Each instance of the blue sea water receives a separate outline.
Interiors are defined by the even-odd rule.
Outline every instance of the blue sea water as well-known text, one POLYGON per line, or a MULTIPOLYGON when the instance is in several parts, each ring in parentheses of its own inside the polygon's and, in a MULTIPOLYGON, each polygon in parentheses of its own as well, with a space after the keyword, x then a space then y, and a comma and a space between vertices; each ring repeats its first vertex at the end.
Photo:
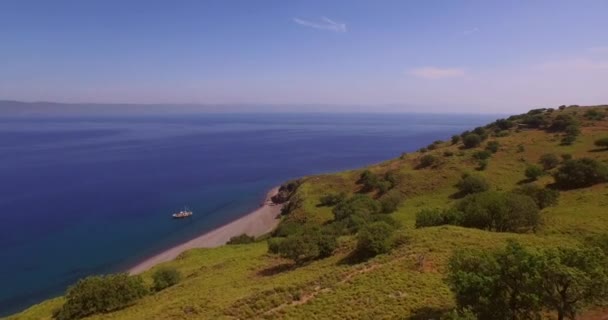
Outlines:
POLYGON ((451 135, 494 120, 496 116, 476 115, 367 114, 199 114, 165 116, 0 118, 0 315, 10 314, 42 300, 59 294, 78 279, 93 274, 122 271, 147 257, 230 221, 257 207, 268 189, 292 178, 359 167, 388 159, 419 148, 439 139, 448 139, 451 135), (191 219, 172 220, 169 215, 185 206, 191 208, 195 214, 191 219))

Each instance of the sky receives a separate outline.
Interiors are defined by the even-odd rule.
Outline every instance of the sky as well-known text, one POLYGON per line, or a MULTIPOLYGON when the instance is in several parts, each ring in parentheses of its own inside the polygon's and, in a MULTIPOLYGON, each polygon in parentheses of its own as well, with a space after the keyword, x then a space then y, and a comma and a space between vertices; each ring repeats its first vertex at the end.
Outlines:
POLYGON ((205 1, 102 0, 92 1, 2 0, 0 4, 0 100, 118 103, 259 104, 276 105, 277 111, 284 105, 356 106, 367 111, 407 111, 508 113, 538 107, 554 107, 564 104, 607 104, 608 98, 608 1, 562 1, 558 0, 518 1, 356 1, 209 0, 205 1))

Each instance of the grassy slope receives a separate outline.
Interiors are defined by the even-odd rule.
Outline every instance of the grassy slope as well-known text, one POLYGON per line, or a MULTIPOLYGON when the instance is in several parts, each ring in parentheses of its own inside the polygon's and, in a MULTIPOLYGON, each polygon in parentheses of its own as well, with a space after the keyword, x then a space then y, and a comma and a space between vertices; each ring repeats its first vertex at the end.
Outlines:
MULTIPOLYGON (((414 229, 415 214, 423 207, 446 207, 454 200, 449 197, 457 190, 453 187, 463 172, 473 172, 477 164, 470 157, 475 150, 461 150, 445 141, 438 149, 428 152, 441 157, 441 165, 427 169, 415 169, 421 153, 413 153, 369 167, 373 171, 381 173, 390 170, 397 170, 402 178, 397 188, 406 200, 393 215, 404 224, 402 232, 408 243, 387 254, 355 265, 342 262, 354 246, 353 238, 341 237, 339 250, 334 256, 294 269, 285 261, 267 254, 265 242, 212 249, 192 249, 174 261, 166 263, 179 269, 186 279, 178 285, 143 299, 127 309, 93 318, 124 319, 226 319, 264 318, 351 319, 406 318, 434 308, 449 308, 453 306, 452 295, 443 280, 447 260, 455 249, 464 247, 491 248, 503 246, 507 239, 515 239, 532 246, 568 246, 580 244, 586 236, 608 231, 608 183, 561 193, 559 205, 543 210, 545 226, 535 234, 496 233, 450 226, 414 229), (454 151, 453 157, 443 157, 443 151, 454 151)), ((600 137, 608 136, 608 121, 586 121, 581 116, 584 109, 569 108, 552 114, 576 113, 583 123, 582 133, 573 146, 559 146, 560 137, 540 130, 511 131, 510 136, 488 139, 500 141, 501 148, 490 160, 487 169, 478 173, 488 178, 495 190, 511 190, 524 178, 523 173, 527 163, 536 163, 542 153, 570 153, 576 158, 585 156, 608 162, 608 151, 594 151, 593 141, 600 137), (521 143, 525 149, 522 153, 516 150, 521 143)), ((317 206, 319 197, 330 191, 356 192, 359 188, 356 181, 361 171, 356 170, 329 175, 309 177, 297 191, 304 200, 303 206, 292 214, 291 218, 308 223, 320 223, 332 219, 331 208, 317 206)), ((52 310, 63 303, 59 297, 34 306, 10 319, 49 319, 52 310)), ((548 176, 539 179, 542 184, 552 183, 552 178, 548 176)), ((143 275, 148 281, 152 270, 143 275)))

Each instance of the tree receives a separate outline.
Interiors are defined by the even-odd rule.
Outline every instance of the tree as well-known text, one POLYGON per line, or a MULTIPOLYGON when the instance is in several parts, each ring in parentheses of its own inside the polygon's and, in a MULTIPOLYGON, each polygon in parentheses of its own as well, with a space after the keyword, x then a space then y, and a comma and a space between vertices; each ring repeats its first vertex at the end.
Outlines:
POLYGON ((539 162, 543 167, 544 170, 550 170, 558 166, 560 162, 560 160, 558 156, 554 154, 550 153, 546 153, 548 154, 544 154, 540 157, 539 162))
POLYGON ((548 309, 557 311, 558 320, 563 320, 565 316, 574 320, 581 308, 591 304, 605 301, 608 294, 608 260, 602 251, 597 248, 568 249, 564 248, 545 251, 540 269, 543 302, 548 309))
POLYGON ((346 193, 345 192, 341 192, 336 194, 331 193, 325 195, 320 198, 320 205, 323 206, 333 206, 343 201, 346 197, 346 193))
POLYGON ((58 320, 77 319, 99 313, 105 313, 121 309, 130 305, 140 298, 146 295, 148 291, 141 277, 137 276, 130 276, 124 273, 101 276, 91 276, 80 280, 74 285, 69 288, 65 296, 66 301, 56 315, 58 320))
POLYGON ((437 157, 431 154, 426 154, 421 157, 420 160, 419 168, 425 168, 433 165, 437 163, 438 159, 437 157))
POLYGON ((602 147, 608 149, 608 137, 603 137, 605 138, 601 138, 595 141, 594 144, 598 147, 602 147))
POLYGON ((155 291, 159 291, 174 285, 181 281, 181 273, 177 269, 173 268, 165 267, 166 268, 161 268, 155 271, 152 276, 153 280, 153 288, 155 291))
POLYGON ((509 242, 504 250, 489 253, 478 251, 459 251, 450 259, 448 267, 448 282, 455 295, 457 305, 461 310, 468 309, 480 319, 534 319, 541 313, 541 298, 538 288, 540 281, 538 273, 538 267, 541 262, 539 258, 515 242, 509 242))
POLYGON ((540 218, 539 209, 533 199, 525 195, 487 191, 470 195, 466 197, 456 204, 455 209, 462 213, 461 226, 500 232, 525 232, 531 230, 535 230, 540 223, 540 218))
POLYGON ((490 151, 484 150, 480 150, 473 153, 473 158, 477 159, 478 160, 485 160, 490 158, 491 156, 492 155, 490 151))
POLYGON ((383 221, 380 221, 369 224, 362 229, 357 236, 357 253, 366 257, 372 257, 380 254, 389 252, 392 246, 392 236, 394 231, 394 227, 383 221))
POLYGON ((570 126, 577 126, 578 124, 577 120, 573 117, 571 115, 563 114, 558 114, 553 120, 550 126, 550 129, 554 131, 563 131, 570 126))
POLYGON ((564 189, 569 189, 586 187, 603 182, 608 181, 608 166, 593 159, 587 158, 580 158, 582 159, 566 160, 558 169, 558 171, 553 175, 557 186, 564 189))
POLYGON ((475 133, 470 133, 463 137, 463 143, 465 148, 473 148, 478 147, 481 143, 482 139, 481 136, 475 133))
POLYGON ((332 211, 336 220, 341 220, 346 218, 352 215, 368 215, 378 213, 381 211, 381 205, 377 201, 366 195, 356 195, 346 200, 341 202, 334 207, 332 211))
POLYGON ((456 185, 459 191, 463 195, 465 195, 482 192, 489 190, 489 184, 483 177, 476 175, 468 174, 464 174, 461 179, 456 185))
POLYGON ((543 209, 547 207, 556 205, 558 201, 559 195, 559 191, 552 189, 542 188, 537 185, 533 183, 529 183, 522 186, 512 191, 518 194, 525 195, 531 197, 540 209, 543 209))
POLYGON ((293 260, 296 265, 300 265, 316 258, 320 255, 320 251, 317 240, 311 235, 307 233, 291 235, 279 243, 278 252, 281 257, 293 260))
POLYGON ((451 141, 452 145, 454 145, 460 142, 461 138, 459 135, 454 135, 451 137, 451 141))
POLYGON ((532 165, 528 165, 525 171, 525 176, 530 180, 534 181, 544 174, 543 170, 539 166, 531 164, 532 165))
POLYGON ((390 193, 385 195, 380 199, 381 211, 383 213, 391 213, 397 210, 397 208, 399 205, 401 201, 401 196, 396 192, 392 192, 390 193))

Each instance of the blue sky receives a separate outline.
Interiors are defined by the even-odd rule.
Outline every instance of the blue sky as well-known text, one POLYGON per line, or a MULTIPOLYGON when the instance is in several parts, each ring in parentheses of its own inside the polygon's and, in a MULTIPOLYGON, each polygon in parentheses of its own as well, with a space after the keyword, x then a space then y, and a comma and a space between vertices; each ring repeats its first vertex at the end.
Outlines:
POLYGON ((53 1, 5 0, 0 2, 0 98, 30 101, 161 103, 232 103, 277 104, 315 104, 356 105, 367 111, 409 111, 422 107, 427 111, 512 112, 540 106, 608 103, 608 1, 252 1, 53 1))

